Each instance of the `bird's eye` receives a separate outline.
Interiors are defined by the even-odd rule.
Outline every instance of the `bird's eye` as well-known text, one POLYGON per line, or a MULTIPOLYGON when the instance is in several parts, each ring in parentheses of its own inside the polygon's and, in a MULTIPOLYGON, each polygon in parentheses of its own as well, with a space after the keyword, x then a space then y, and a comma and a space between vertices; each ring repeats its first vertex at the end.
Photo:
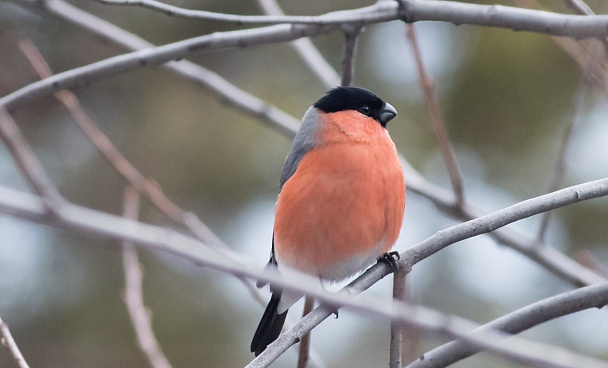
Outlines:
POLYGON ((370 112, 371 111, 369 107, 367 106, 363 106, 358 109, 359 112, 365 115, 368 115, 370 112))

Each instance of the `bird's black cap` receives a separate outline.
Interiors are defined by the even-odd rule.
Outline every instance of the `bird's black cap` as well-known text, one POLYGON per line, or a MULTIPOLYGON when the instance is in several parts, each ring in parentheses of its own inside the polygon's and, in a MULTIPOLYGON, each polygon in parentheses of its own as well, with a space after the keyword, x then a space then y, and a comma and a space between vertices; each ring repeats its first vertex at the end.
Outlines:
POLYGON ((376 95, 370 91, 362 88, 354 87, 336 87, 331 90, 324 96, 316 102, 313 106, 322 111, 328 113, 350 110, 355 110, 378 121, 384 128, 388 122, 398 114, 395 109, 376 95))

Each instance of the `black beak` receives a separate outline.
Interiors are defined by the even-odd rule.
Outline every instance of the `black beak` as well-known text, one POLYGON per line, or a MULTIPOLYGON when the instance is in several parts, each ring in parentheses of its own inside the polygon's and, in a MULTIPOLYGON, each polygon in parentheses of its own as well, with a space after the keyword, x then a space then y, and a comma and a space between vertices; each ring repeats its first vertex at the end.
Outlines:
POLYGON ((383 127, 385 127, 387 123, 391 120, 397 115, 397 111, 396 110, 393 106, 386 102, 384 107, 380 112, 379 117, 379 121, 383 127))

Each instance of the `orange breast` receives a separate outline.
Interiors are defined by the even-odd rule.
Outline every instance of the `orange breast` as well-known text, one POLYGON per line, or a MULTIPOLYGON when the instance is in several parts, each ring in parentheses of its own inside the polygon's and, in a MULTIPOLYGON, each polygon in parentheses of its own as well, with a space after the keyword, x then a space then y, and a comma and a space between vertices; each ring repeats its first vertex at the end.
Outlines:
MULTIPOLYGON (((358 126, 360 118, 349 122, 343 112, 335 114, 342 114, 341 119, 328 120, 327 129, 322 130, 319 137, 323 143, 310 151, 302 158, 296 171, 283 187, 277 201, 274 231, 275 251, 280 263, 303 272, 324 278, 334 267, 342 267, 358 257, 370 257, 374 259, 391 249, 397 239, 402 222, 405 203, 405 185, 402 171, 394 145, 385 129, 374 121, 358 126), (346 125, 334 124, 338 120, 346 125)), ((355 262, 353 270, 347 269, 345 277, 358 272, 362 266, 355 262)))

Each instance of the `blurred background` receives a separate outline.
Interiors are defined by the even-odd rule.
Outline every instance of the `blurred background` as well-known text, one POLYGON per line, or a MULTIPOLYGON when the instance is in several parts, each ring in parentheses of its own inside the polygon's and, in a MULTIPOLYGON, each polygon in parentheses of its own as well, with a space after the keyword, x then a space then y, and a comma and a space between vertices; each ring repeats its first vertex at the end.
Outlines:
MULTIPOLYGON (((221 102, 213 94, 160 68, 146 68, 103 81, 75 91, 86 111, 132 164, 162 187, 166 194, 185 210, 194 212, 233 249, 261 266, 268 260, 278 179, 291 142, 286 137, 221 102)), ((436 90, 463 175, 467 201, 489 212, 546 192, 553 177, 563 133, 575 112, 575 99, 582 75, 575 61, 548 36, 508 30, 425 22, 415 24, 425 64, 436 83, 436 90)), ((138 348, 122 298, 124 283, 119 242, 75 234, 0 216, 0 315, 7 323, 31 367, 147 367, 138 348)), ((153 313, 153 327, 164 352, 174 366, 237 367, 250 362, 249 342, 263 310, 237 279, 164 254, 140 251, 145 274, 143 298, 153 313)), ((482 323, 538 300, 574 288, 521 255, 483 236, 456 244, 415 266, 408 279, 411 301, 482 323)), ((400 152, 429 180, 450 189, 450 183, 430 125, 404 23, 394 22, 368 27, 361 36, 356 63, 355 84, 372 90, 396 107, 400 114, 388 128, 400 152)), ((125 182, 85 138, 62 105, 49 96, 18 110, 14 116, 64 197, 80 205, 120 215, 125 182)), ((117 55, 122 51, 60 20, 2 0, 0 12, 0 96, 38 80, 18 46, 20 40, 31 39, 56 73, 117 55)), ((189 59, 212 70, 244 90, 299 118, 326 90, 286 43, 195 54, 189 59)), ((388 361, 389 323, 344 312, 313 330, 312 346, 329 368, 386 366, 388 361)), ((565 186, 608 176, 608 136, 606 90, 593 89, 584 102, 580 124, 575 128, 566 162, 565 186)), ((608 199, 597 199, 554 211, 548 228, 547 243, 573 257, 588 250, 604 265, 608 264, 608 199)), ((173 18, 141 8, 105 6, 88 0, 70 2, 158 45, 191 37, 239 27, 221 23, 173 18)), ((589 310, 526 331, 525 336, 608 360, 607 310, 589 310)), ((455 222, 446 217, 425 199, 410 192, 402 234, 395 248, 402 251, 455 222)), ((261 14, 256 1, 214 0, 177 0, 170 3, 187 8, 238 14, 261 14)), ((370 5, 373 1, 323 1, 314 3, 286 0, 279 2, 287 14, 315 14, 370 5)), ((29 191, 4 145, 0 149, 0 186, 29 191)), ((340 67, 343 37, 338 31, 312 40, 335 69, 340 67)), ((455 365, 459 367, 517 367, 491 355, 483 354, 455 365)), ((407 344, 413 358, 440 343, 441 339, 411 334, 407 344)), ((143 204, 141 218, 148 223, 172 226, 150 206, 143 204)), ((390 277, 369 289, 368 294, 390 298, 391 282, 390 277)), ((538 217, 511 225, 534 236, 540 223, 538 217)), ((274 367, 294 367, 296 351, 284 355, 274 367)), ((15 366, 7 351, 0 349, 0 367, 15 366)), ((561 2, 543 1, 551 10, 571 13, 561 2)), ((586 2, 599 13, 605 4, 599 0, 586 2)), ((584 40, 584 46, 598 48, 595 40, 584 40)), ((294 320, 302 309, 293 307, 291 316, 294 320)))

